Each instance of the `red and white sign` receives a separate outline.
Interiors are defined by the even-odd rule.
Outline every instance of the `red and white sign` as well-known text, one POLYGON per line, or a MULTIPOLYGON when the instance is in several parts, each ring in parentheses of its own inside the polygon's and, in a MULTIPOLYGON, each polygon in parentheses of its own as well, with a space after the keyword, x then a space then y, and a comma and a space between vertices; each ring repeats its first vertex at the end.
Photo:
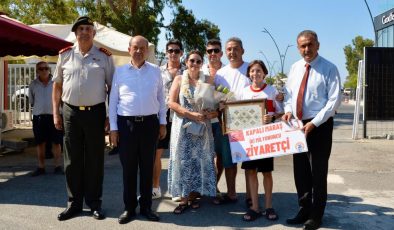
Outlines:
POLYGON ((233 163, 248 161, 265 158, 294 154, 308 151, 304 132, 300 129, 303 125, 301 121, 293 119, 290 123, 282 122, 284 121, 238 131, 231 132, 228 134, 232 155, 232 159, 233 163))

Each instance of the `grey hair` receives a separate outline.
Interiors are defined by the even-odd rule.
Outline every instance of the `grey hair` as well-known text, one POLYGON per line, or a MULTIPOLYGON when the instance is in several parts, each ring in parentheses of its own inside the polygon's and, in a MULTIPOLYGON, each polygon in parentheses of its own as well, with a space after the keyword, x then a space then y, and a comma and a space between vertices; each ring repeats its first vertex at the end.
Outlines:
POLYGON ((302 31, 298 34, 297 39, 297 40, 301 37, 311 36, 315 38, 314 39, 318 42, 318 36, 316 32, 311 30, 305 30, 303 31, 302 31))
POLYGON ((239 44, 242 49, 243 49, 243 45, 241 39, 237 37, 230 37, 226 42, 226 47, 228 43, 231 42, 235 42, 239 44))

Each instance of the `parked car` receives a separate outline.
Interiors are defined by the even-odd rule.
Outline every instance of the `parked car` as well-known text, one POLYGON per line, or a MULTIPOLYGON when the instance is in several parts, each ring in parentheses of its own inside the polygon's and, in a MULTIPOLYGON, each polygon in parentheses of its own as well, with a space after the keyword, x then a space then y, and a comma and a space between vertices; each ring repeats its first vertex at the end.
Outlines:
POLYGON ((16 104, 16 108, 19 108, 21 112, 26 112, 30 110, 29 97, 29 86, 27 85, 23 85, 16 88, 18 88, 12 96, 11 100, 14 105, 14 103, 16 104))
POLYGON ((350 88, 345 88, 343 91, 344 94, 350 95, 352 91, 352 89, 350 88))

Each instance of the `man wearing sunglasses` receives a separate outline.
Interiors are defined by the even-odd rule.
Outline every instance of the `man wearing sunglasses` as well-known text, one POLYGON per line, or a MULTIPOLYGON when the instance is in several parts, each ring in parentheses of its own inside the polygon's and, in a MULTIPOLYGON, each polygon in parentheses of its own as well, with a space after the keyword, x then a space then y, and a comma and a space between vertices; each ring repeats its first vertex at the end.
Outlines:
MULTIPOLYGON (((185 68, 182 64, 180 59, 183 54, 183 47, 181 42, 177 39, 172 39, 167 42, 166 47, 166 53, 167 63, 160 67, 161 75, 163 82, 165 100, 167 105, 168 101, 169 93, 172 83, 176 75, 182 75, 185 68)), ((167 108, 166 117, 167 123, 166 127, 167 131, 167 135, 163 140, 159 140, 156 152, 154 166, 153 176, 153 180, 152 199, 156 199, 161 198, 160 180, 161 168, 162 170, 161 161, 161 156, 165 149, 168 149, 170 138, 173 112, 167 108)), ((173 197, 174 201, 181 199, 179 198, 173 197)))
MULTIPOLYGON (((208 63, 203 65, 202 70, 206 76, 210 76, 212 83, 218 70, 224 66, 221 61, 221 57, 223 56, 221 40, 217 39, 210 39, 207 43, 206 48, 206 52, 208 63)), ((218 118, 213 118, 211 121, 214 140, 214 145, 216 156, 216 173, 217 185, 223 172, 222 155, 222 149, 223 137, 219 120, 218 118)), ((217 187, 217 196, 221 195, 219 190, 217 187)))
POLYGON ((54 125, 53 116, 51 94, 52 96, 53 81, 51 80, 50 69, 47 62, 41 61, 36 64, 37 78, 32 81, 29 86, 29 95, 30 103, 33 108, 32 112, 33 116, 33 132, 37 146, 38 168, 30 175, 33 177, 42 175, 46 173, 45 166, 45 149, 47 142, 52 142, 53 144, 54 161, 55 165, 54 172, 56 174, 63 174, 61 158, 61 153, 62 131, 56 129, 54 125))
POLYGON ((221 41, 217 39, 211 39, 207 42, 206 49, 206 53, 208 61, 208 64, 204 64, 202 67, 202 72, 203 70, 204 74, 213 78, 218 70, 223 67, 223 65, 221 61, 221 57, 223 56, 221 41))
MULTIPOLYGON (((226 43, 225 49, 226 55, 229 61, 229 64, 218 70, 214 80, 215 86, 220 86, 227 87, 234 95, 237 100, 241 100, 241 95, 244 88, 250 85, 250 79, 246 76, 248 63, 243 61, 243 57, 244 51, 242 41, 236 37, 231 37, 226 43)), ((228 140, 228 136, 224 134, 222 145, 222 158, 223 166, 225 169, 225 174, 227 186, 227 194, 214 200, 214 204, 234 203, 237 202, 236 185, 237 165, 232 162, 230 145, 228 140)))

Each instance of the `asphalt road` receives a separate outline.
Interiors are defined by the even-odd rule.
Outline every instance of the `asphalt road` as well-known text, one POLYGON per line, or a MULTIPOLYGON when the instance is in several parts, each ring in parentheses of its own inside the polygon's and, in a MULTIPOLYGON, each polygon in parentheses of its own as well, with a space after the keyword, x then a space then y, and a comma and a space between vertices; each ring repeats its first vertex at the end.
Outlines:
MULTIPOLYGON (((263 228, 272 229, 295 229, 303 226, 288 226, 285 222, 286 218, 293 216, 297 210, 297 203, 292 168, 292 156, 279 157, 275 159, 273 204, 279 215, 279 220, 274 222, 262 218, 250 223, 245 222, 241 219, 244 212, 245 183, 243 170, 238 171, 237 182, 238 204, 217 206, 212 204, 209 198, 203 198, 200 209, 187 211, 181 215, 174 215, 172 212, 177 203, 172 202, 166 188, 168 155, 163 156, 163 168, 161 180, 161 187, 164 194, 163 199, 153 201, 153 208, 161 215, 161 221, 157 223, 149 222, 140 217, 125 225, 119 225, 116 220, 123 210, 121 166, 117 155, 113 156, 106 155, 103 200, 102 206, 107 216, 106 220, 96 221, 90 215, 87 208, 81 216, 62 222, 57 221, 56 216, 66 207, 66 193, 64 176, 52 175, 53 167, 52 161, 48 160, 47 175, 33 178, 28 175, 36 166, 36 162, 34 148, 30 147, 22 153, 0 155, 0 229, 161 229, 254 229, 263 228)), ((359 140, 355 141, 351 139, 353 108, 352 104, 343 104, 340 109, 335 119, 333 148, 329 166, 328 202, 324 219, 322 229, 394 229, 394 149, 394 142, 389 140, 359 140)), ((222 179, 219 184, 221 190, 225 192, 225 183, 222 179)), ((24 135, 32 135, 30 130, 26 130, 24 135)), ((260 203, 263 207, 263 195, 260 196, 260 203)), ((259 190, 262 195, 263 191, 262 185, 259 190)), ((6 138, 7 133, 1 137, 6 138)), ((263 180, 260 174, 259 179, 263 180)))

